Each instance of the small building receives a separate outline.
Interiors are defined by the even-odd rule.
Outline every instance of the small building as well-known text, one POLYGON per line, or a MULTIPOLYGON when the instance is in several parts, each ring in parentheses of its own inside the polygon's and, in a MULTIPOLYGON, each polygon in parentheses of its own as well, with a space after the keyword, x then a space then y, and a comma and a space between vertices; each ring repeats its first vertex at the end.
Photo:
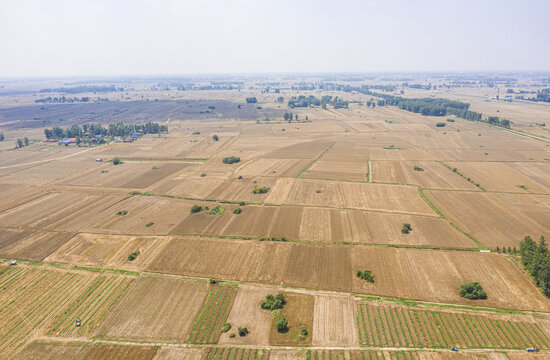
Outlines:
POLYGON ((74 144, 76 143, 76 139, 72 138, 68 138, 70 139, 65 139, 58 142, 59 145, 65 145, 74 144))
POLYGON ((122 139, 121 138, 116 136, 115 138, 114 136, 114 141, 118 143, 122 142, 122 139))

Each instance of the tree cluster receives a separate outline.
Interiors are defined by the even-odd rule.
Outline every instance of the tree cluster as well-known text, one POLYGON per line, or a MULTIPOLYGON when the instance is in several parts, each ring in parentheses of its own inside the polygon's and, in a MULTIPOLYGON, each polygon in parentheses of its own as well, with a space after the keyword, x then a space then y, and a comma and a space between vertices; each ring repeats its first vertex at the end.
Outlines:
POLYGON ((262 301, 260 305, 262 309, 267 310, 274 311, 272 310, 282 309, 286 303, 286 299, 282 293, 279 293, 275 295, 269 294, 267 295, 265 300, 262 301))
POLYGON ((150 122, 145 124, 125 124, 120 122, 108 124, 108 127, 104 127, 100 124, 84 124, 81 126, 76 124, 67 129, 63 129, 59 127, 55 127, 51 129, 46 128, 44 131, 45 137, 48 139, 79 138, 91 138, 97 135, 106 136, 116 136, 125 137, 138 132, 145 134, 157 134, 165 132, 168 132, 168 126, 150 122))
POLYGON ((40 99, 35 100, 36 103, 71 103, 88 102, 92 101, 101 102, 107 102, 110 100, 107 98, 103 98, 97 97, 96 99, 88 97, 80 97, 82 98, 74 97, 68 97, 63 96, 59 97, 48 97, 40 99))
POLYGON ((231 164, 240 162, 240 157, 232 156, 228 156, 230 157, 224 157, 222 161, 223 161, 224 164, 231 164))
POLYGON ((486 293, 479 282, 471 282, 469 283, 464 284, 460 287, 459 294, 460 296, 471 300, 484 299, 488 298, 486 293))
POLYGON ((245 99, 247 103, 257 103, 257 98, 255 97, 248 97, 245 99))
POLYGON ((528 273, 532 276, 536 283, 543 291, 545 295, 550 297, 550 256, 546 242, 542 235, 538 244, 528 236, 520 242, 520 251, 521 261, 528 273))
POLYGON ((370 270, 363 270, 365 271, 358 270, 356 274, 357 277, 369 283, 374 283, 374 276, 370 270))
POLYGON ((40 89, 40 93, 54 92, 74 94, 90 92, 94 93, 99 92, 107 92, 124 91, 124 88, 120 87, 116 87, 113 85, 108 86, 86 85, 77 86, 68 88, 66 87, 54 88, 50 88, 40 89))

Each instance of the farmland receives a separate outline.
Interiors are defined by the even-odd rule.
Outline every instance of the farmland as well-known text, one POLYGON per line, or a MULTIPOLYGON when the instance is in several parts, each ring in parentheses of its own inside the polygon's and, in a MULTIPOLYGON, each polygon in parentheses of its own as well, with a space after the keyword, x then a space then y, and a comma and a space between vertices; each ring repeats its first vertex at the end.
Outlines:
MULTIPOLYGON (((537 104, 510 104, 472 97, 472 106, 494 116, 513 115, 511 130, 453 116, 425 116, 385 104, 362 91, 341 91, 329 84, 341 81, 306 78, 313 89, 287 79, 272 80, 280 85, 267 85, 266 79, 243 80, 232 89, 209 89, 210 81, 197 77, 192 89, 178 90, 142 78, 124 86, 129 91, 100 94, 110 101, 87 103, 35 103, 42 93, 29 90, 13 94, 0 87, 0 129, 12 145, 0 144, 0 359, 66 358, 73 359, 229 360, 486 359, 521 359, 525 348, 535 346, 542 351, 532 358, 546 358, 550 352, 550 302, 521 263, 520 241, 528 235, 538 242, 541 236, 550 237, 550 146, 547 126, 535 125, 550 121, 550 108, 537 104), (150 120, 167 126, 169 131, 119 139, 99 136, 93 144, 44 142, 44 127, 80 125, 93 121, 108 127, 112 120, 136 125, 150 120), (300 96, 336 96, 349 102, 347 108, 315 106, 288 108, 288 100, 300 96), (461 285, 479 281, 487 297, 475 300, 460 296, 461 285), (284 293, 286 304, 272 312, 259 306, 268 294, 284 293), (28 137, 29 145, 13 150, 14 139, 28 137), (277 331, 277 321, 286 318, 288 331, 277 331), (240 160, 229 164, 222 159, 234 157, 240 160), (450 351, 451 345, 460 348, 459 354, 450 351), (293 121, 282 117, 292 111, 293 121), (257 103, 245 102, 255 96, 257 103)), ((394 88, 382 94, 412 98, 423 91, 406 87, 401 81, 363 80, 360 85, 386 85, 394 88)), ((451 98, 466 102, 465 87, 430 93, 431 98, 451 98)), ((472 86, 471 92, 483 97, 483 90, 472 86)), ((433 85, 444 83, 440 78, 429 78, 433 85)), ((526 89, 539 89, 526 81, 526 89)))

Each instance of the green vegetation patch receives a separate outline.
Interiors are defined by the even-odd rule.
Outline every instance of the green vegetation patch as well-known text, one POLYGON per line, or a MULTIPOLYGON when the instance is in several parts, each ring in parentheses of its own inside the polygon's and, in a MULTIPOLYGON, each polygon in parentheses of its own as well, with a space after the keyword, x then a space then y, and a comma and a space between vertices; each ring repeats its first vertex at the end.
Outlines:
POLYGON ((134 251, 136 252, 129 253, 127 257, 128 260, 131 261, 135 260, 140 254, 140 252, 138 251, 134 251))
POLYGON ((237 163, 241 161, 240 157, 232 156, 228 156, 230 157, 224 157, 222 161, 223 161, 224 164, 230 164, 237 163))
POLYGON ((209 214, 212 215, 216 215, 224 213, 226 209, 223 207, 219 205, 216 205, 216 206, 211 209, 210 208, 209 214))
POLYGON ((255 185, 253 190, 253 194, 264 194, 268 192, 269 192, 270 188, 268 187, 263 186, 255 185))
POLYGON ((479 282, 471 282, 469 283, 464 284, 460 287, 459 294, 460 296, 471 300, 483 299, 487 299, 487 295, 486 293, 479 282))
POLYGON ((361 279, 364 280, 369 283, 374 283, 374 278, 375 278, 371 270, 362 270, 364 271, 359 270, 356 272, 356 276, 361 279))
POLYGON ((286 299, 282 293, 279 293, 275 295, 269 294, 267 295, 265 300, 260 303, 262 309, 267 310, 274 311, 272 310, 282 309, 286 303, 286 299))

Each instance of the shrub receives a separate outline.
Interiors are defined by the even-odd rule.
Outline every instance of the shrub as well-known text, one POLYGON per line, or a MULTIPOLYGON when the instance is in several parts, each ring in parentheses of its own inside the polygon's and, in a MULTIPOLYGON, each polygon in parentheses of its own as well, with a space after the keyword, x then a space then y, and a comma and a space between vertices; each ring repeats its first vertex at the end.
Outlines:
POLYGON ((146 227, 150 227, 155 223, 153 222, 148 222, 146 225, 146 227))
POLYGON ((118 165, 122 163, 121 159, 117 157, 114 157, 112 161, 114 165, 118 165))
POLYGON ((288 321, 285 317, 281 317, 276 323, 277 331, 282 333, 288 331, 288 321))
POLYGON ((319 190, 314 191, 317 193, 321 193, 322 191, 318 189, 319 190))
POLYGON ((271 189, 268 187, 255 185, 253 191, 254 194, 262 194, 266 193, 271 189))
POLYGON ((238 175, 238 180, 242 180, 243 178, 241 174, 239 177, 238 175))
POLYGON ((231 324, 227 322, 225 322, 222 326, 220 331, 223 333, 224 333, 228 332, 231 328, 231 324))
POLYGON ((256 103, 257 101, 256 97, 247 97, 246 100, 247 103, 256 103))
POLYGON ((139 251, 134 251, 136 252, 133 252, 129 254, 128 254, 127 258, 130 262, 131 261, 135 260, 140 253, 139 251))
POLYGON ((365 271, 358 270, 356 274, 358 278, 359 278, 368 282, 369 283, 374 283, 374 276, 370 270, 363 270, 365 271))
POLYGON ((424 171, 424 169, 418 166, 414 166, 414 170, 417 171, 424 171))
POLYGON ((448 118, 446 121, 451 123, 454 122, 454 119, 448 118))
POLYGON ((235 338, 236 334, 235 336, 235 333, 232 333, 230 334, 229 335, 230 338, 235 338))
POLYGON ((217 284, 218 283, 217 279, 213 278, 210 278, 209 281, 210 284, 213 285, 217 284))
POLYGON ((245 327, 240 327, 239 326, 238 331, 239 336, 243 337, 247 335, 248 333, 248 329, 245 327))
POLYGON ((437 124, 436 122, 436 127, 445 127, 446 125, 446 123, 444 122, 438 122, 437 124))
POLYGON ((239 207, 238 207, 234 209, 233 212, 235 214, 240 214, 242 211, 243 210, 239 207))
POLYGON ((232 156, 228 156, 230 157, 226 157, 222 160, 224 164, 231 164, 240 162, 240 157, 232 156))
POLYGON ((261 308, 265 310, 270 310, 272 311, 278 309, 282 309, 286 303, 286 299, 282 293, 278 293, 276 296, 269 294, 267 295, 265 300, 261 302, 261 308))
POLYGON ((219 139, 218 135, 213 135, 212 138, 214 141, 218 141, 219 139))
POLYGON ((200 176, 202 177, 206 177, 206 173, 202 173, 200 176))
POLYGON ((460 287, 459 294, 460 296, 468 299, 475 300, 480 299, 484 299, 488 298, 486 293, 479 282, 471 282, 469 283, 464 284, 460 287))
POLYGON ((118 211, 117 214, 117 215, 122 216, 127 215, 128 211, 124 210, 120 210, 122 211, 118 211))
POLYGON ((308 331, 306 327, 304 326, 306 325, 301 325, 300 328, 300 332, 302 336, 307 337, 308 335, 308 331))
POLYGON ((239 206, 244 206, 247 204, 243 201, 242 200, 239 204, 239 206))
POLYGON ((209 214, 211 214, 216 215, 221 214, 225 212, 225 208, 219 205, 214 206, 209 212, 209 214))
POLYGON ((411 230, 412 232, 412 228, 410 224, 408 223, 403 223, 403 228, 402 226, 401 232, 404 234, 408 234, 411 230))
POLYGON ((204 209, 201 206, 197 205, 192 205, 191 210, 190 209, 191 214, 198 213, 204 209))

